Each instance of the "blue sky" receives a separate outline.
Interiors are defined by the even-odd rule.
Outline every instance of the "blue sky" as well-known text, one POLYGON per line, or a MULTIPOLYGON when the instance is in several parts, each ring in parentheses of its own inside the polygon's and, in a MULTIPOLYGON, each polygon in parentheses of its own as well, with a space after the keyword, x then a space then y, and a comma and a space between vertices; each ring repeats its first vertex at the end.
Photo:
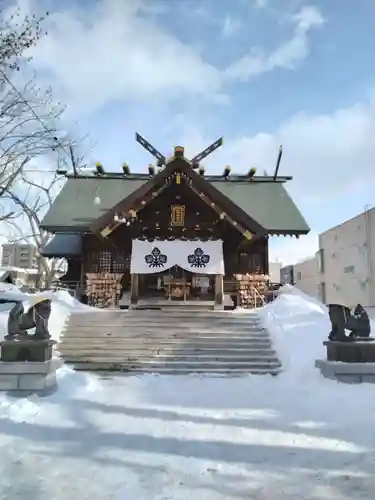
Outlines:
POLYGON ((87 158, 87 162, 101 161, 108 170, 117 170, 125 160, 134 171, 145 170, 152 158, 133 141, 136 130, 167 155, 175 144, 183 144, 191 157, 220 136, 224 135, 224 147, 206 162, 206 171, 219 172, 229 163, 233 171, 244 172, 251 166, 257 166, 260 173, 273 171, 279 144, 283 144, 285 150, 280 173, 293 175, 294 180, 287 185, 312 229, 311 234, 297 241, 289 238, 272 239, 272 255, 289 264, 317 250, 317 234, 363 210, 365 205, 374 203, 375 121, 375 32, 374 28, 375 6, 373 0, 344 1, 260 0, 122 0, 33 2, 24 0, 21 4, 23 10, 51 8, 48 34, 34 50, 33 64, 41 81, 53 84, 55 95, 68 105, 67 127, 78 133, 88 133, 94 146, 87 158))

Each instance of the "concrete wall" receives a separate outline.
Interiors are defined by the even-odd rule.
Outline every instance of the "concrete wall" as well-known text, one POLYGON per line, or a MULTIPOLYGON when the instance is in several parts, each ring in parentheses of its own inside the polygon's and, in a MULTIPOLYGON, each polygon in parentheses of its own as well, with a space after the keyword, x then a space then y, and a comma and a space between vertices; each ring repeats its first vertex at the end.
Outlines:
POLYGON ((363 305, 369 307, 375 307, 374 273, 375 269, 375 207, 323 233, 319 237, 320 257, 322 262, 320 278, 324 292, 326 303, 341 302, 353 307, 359 302, 363 305))
POLYGON ((281 262, 269 262, 269 271, 270 281, 273 283, 280 283, 280 273, 282 265, 281 262))
POLYGON ((312 257, 294 265, 293 270, 295 286, 303 292, 312 297, 320 299, 320 290, 319 286, 320 282, 318 269, 318 265, 317 256, 312 257))

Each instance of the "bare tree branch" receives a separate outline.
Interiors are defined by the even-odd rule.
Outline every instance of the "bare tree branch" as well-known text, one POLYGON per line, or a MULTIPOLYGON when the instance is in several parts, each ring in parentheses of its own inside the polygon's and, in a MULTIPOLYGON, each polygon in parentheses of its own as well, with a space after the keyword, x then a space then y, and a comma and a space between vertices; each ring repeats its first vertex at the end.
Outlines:
MULTIPOLYGON (((52 205, 55 198, 65 182, 65 178, 57 174, 57 170, 52 173, 41 170, 35 174, 35 171, 29 176, 27 171, 23 171, 17 179, 2 197, 7 200, 15 214, 12 218, 5 221, 6 226, 15 231, 17 235, 10 239, 14 242, 19 241, 23 241, 34 244, 37 248, 38 276, 36 281, 40 284, 44 276, 46 286, 50 286, 57 270, 61 270, 63 259, 48 259, 39 254, 52 238, 50 234, 40 228, 41 221, 47 211, 52 205)), ((80 168, 80 162, 76 157, 72 148, 71 152, 75 167, 80 168)))
MULTIPOLYGON (((37 160, 51 153, 57 154, 63 151, 69 159, 70 149, 73 143, 62 128, 60 120, 65 109, 60 103, 55 103, 52 97, 52 88, 43 90, 38 87, 35 78, 20 86, 18 70, 29 60, 25 56, 25 51, 37 43, 43 35, 42 26, 46 16, 38 18, 34 16, 21 18, 19 10, 9 17, 0 11, 0 196, 3 200, 10 191, 14 194, 12 187, 22 176, 25 166, 34 160, 37 164, 37 160)), ((5 210, 0 218, 1 222, 14 215, 12 210, 5 210)))

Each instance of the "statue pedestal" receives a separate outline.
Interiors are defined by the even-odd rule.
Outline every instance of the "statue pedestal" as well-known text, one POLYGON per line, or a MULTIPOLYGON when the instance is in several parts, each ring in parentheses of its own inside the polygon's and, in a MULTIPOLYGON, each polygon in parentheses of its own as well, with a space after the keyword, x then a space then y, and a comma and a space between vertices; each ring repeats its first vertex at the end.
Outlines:
POLYGON ((24 361, 31 362, 44 362, 52 359, 53 347, 56 342, 50 339, 35 340, 33 339, 19 339, 15 340, 11 339, 0 342, 1 353, 0 357, 0 361, 11 362, 20 362, 24 361))
POLYGON ((375 343, 373 338, 367 337, 363 339, 349 340, 344 342, 336 341, 327 341, 323 343, 327 350, 327 359, 316 360, 315 365, 324 377, 346 383, 375 383, 375 343))
POLYGON ((375 383, 375 363, 371 362, 367 363, 349 362, 339 362, 320 359, 315 361, 315 365, 320 371, 323 377, 341 382, 350 384, 367 383, 375 383))
POLYGON ((345 342, 335 341, 326 341, 322 343, 327 348, 327 360, 332 361, 348 363, 375 363, 375 347, 374 338, 368 337, 363 339, 349 340, 345 342))
POLYGON ((0 363, 0 391, 23 392, 48 392, 54 389, 57 385, 56 376, 57 369, 62 365, 62 361, 58 359, 52 359, 52 349, 55 342, 51 340, 6 340, 0 343, 1 350, 0 363))

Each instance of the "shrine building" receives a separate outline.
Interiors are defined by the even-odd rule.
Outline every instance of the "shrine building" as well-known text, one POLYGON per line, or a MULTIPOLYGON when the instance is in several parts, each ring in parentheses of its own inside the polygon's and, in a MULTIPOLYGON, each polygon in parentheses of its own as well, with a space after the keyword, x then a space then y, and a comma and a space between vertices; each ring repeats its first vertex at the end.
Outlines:
POLYGON ((136 140, 158 159, 156 166, 149 165, 147 173, 133 173, 125 163, 121 172, 106 172, 100 163, 92 173, 64 172, 66 183, 42 221, 41 228, 55 235, 40 253, 49 258, 64 257, 68 263, 68 270, 62 280, 92 305, 100 307, 118 307, 126 296, 130 307, 174 301, 185 305, 203 303, 221 308, 231 296, 241 307, 259 306, 267 290, 268 276, 268 245, 270 236, 298 236, 308 234, 309 228, 297 207, 285 189, 285 184, 292 178, 278 175, 282 150, 280 150, 274 175, 258 176, 254 167, 246 175, 234 175, 227 166, 221 175, 208 175, 199 163, 222 144, 221 138, 190 161, 184 155, 184 147, 175 147, 173 156, 167 159, 137 133, 136 140))

